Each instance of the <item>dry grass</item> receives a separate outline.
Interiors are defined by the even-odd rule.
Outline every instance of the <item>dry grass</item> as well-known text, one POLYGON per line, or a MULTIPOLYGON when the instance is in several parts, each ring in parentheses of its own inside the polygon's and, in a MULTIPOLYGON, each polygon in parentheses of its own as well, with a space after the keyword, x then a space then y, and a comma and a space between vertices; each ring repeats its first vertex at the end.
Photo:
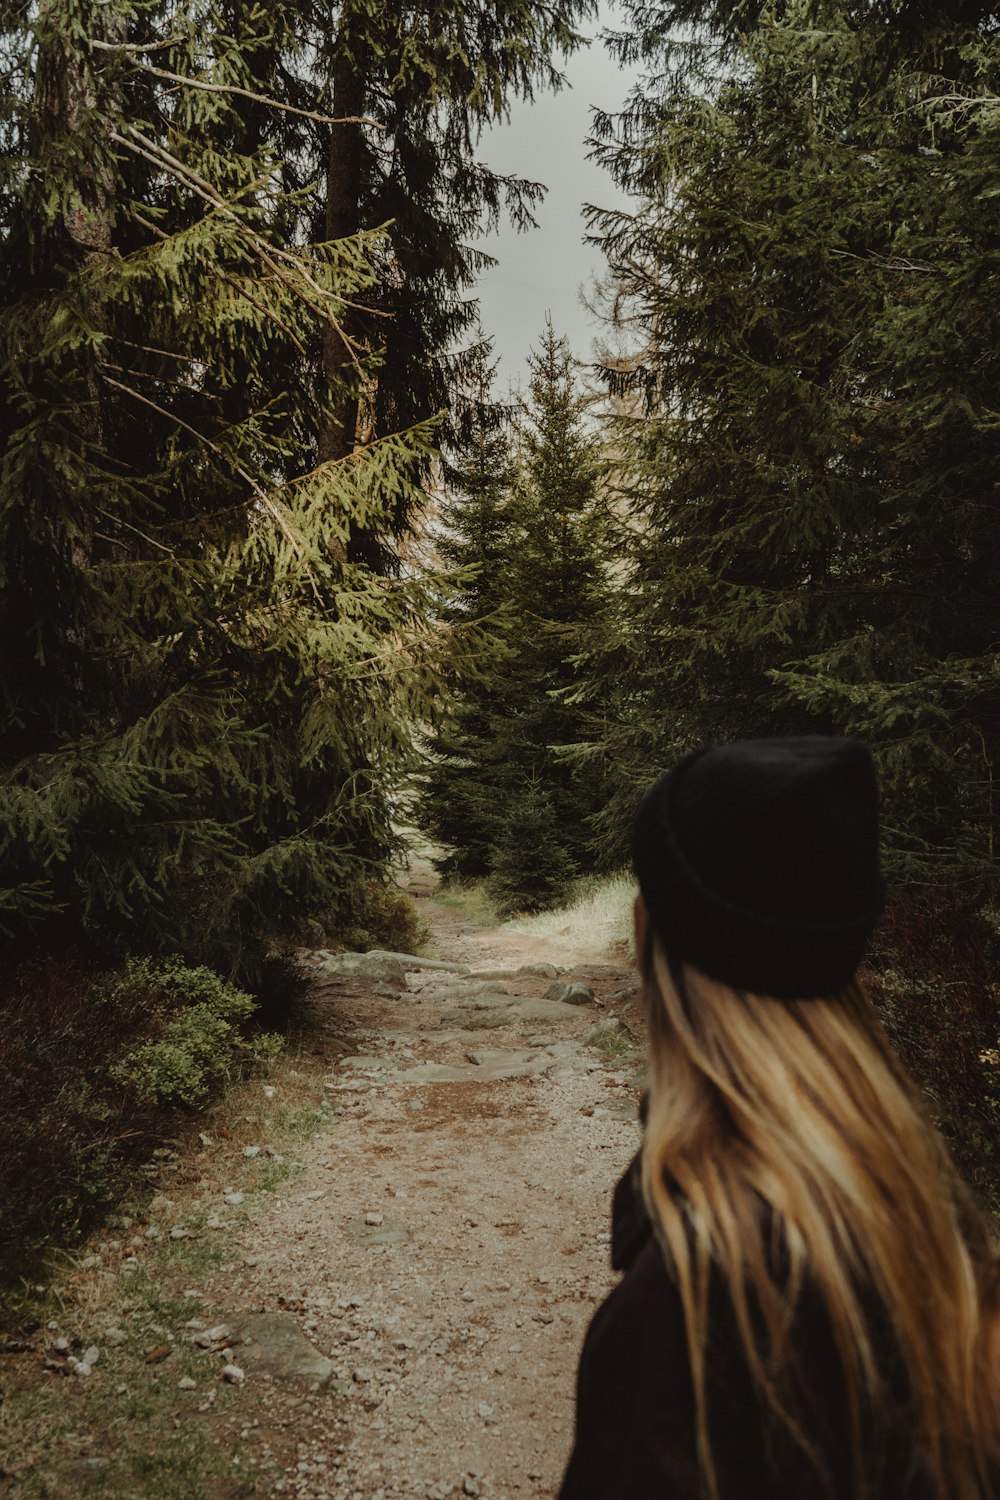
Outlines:
POLYGON ((570 902, 559 908, 532 916, 514 917, 505 925, 513 930, 539 937, 558 938, 585 951, 600 952, 617 957, 625 957, 631 952, 632 910, 636 886, 631 874, 622 872, 611 876, 588 878, 582 881, 570 902))

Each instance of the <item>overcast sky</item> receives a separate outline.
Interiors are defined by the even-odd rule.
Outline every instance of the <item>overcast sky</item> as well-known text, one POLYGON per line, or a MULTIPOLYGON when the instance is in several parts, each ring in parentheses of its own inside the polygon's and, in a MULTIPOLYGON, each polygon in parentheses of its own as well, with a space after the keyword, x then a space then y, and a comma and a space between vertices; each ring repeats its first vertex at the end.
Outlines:
POLYGON ((583 243, 586 227, 582 209, 587 202, 610 208, 625 201, 606 172, 586 158, 592 106, 615 112, 623 103, 635 75, 623 73, 596 36, 602 27, 621 25, 613 4, 602 3, 598 20, 591 27, 595 40, 564 64, 568 83, 557 95, 541 94, 532 105, 514 103, 509 124, 492 129, 481 143, 480 157, 497 171, 521 175, 545 183, 549 191, 536 216, 539 228, 520 235, 508 229, 482 242, 500 263, 481 277, 479 292, 483 330, 494 339, 499 361, 497 395, 523 380, 526 355, 541 333, 547 312, 551 314, 556 331, 567 336, 577 357, 589 360, 599 328, 582 305, 581 294, 604 268, 600 251, 583 243))

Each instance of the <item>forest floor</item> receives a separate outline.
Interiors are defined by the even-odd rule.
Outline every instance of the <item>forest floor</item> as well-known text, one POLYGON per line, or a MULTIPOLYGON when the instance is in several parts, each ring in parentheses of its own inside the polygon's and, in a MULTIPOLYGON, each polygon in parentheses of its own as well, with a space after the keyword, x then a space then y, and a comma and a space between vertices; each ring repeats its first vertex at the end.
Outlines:
POLYGON ((155 1196, 145 1208, 120 1218, 67 1268, 35 1329, 7 1347, 0 1421, 0 1493, 231 1500, 277 1493, 309 1500, 380 1500, 467 1495, 499 1500, 554 1496, 571 1446, 576 1362, 588 1319, 612 1283, 608 1250, 610 1190, 637 1146, 641 1046, 632 977, 623 965, 560 941, 477 924, 437 897, 429 868, 417 860, 409 882, 437 958, 468 970, 407 969, 405 987, 326 971, 317 952, 305 1045, 191 1140, 160 1154, 155 1196), (554 982, 589 987, 590 1004, 545 998, 554 982))

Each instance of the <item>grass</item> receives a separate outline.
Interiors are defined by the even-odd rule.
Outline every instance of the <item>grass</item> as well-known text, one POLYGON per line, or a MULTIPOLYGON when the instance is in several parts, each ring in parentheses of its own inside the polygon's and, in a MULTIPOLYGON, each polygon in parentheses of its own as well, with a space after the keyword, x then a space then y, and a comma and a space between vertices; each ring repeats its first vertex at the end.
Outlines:
POLYGON ((318 1056, 291 1053, 275 1059, 268 1079, 236 1083, 178 1146, 176 1160, 161 1163, 158 1180, 119 1206, 108 1222, 79 1252, 60 1254, 48 1289, 25 1286, 11 1334, 35 1347, 5 1360, 3 1400, 0 1404, 0 1477, 15 1478, 19 1500, 68 1500, 80 1492, 110 1500, 212 1500, 233 1494, 232 1481, 257 1479, 256 1493, 269 1493, 273 1477, 246 1468, 244 1447, 235 1435, 246 1393, 221 1381, 217 1360, 192 1346, 185 1325, 193 1315, 205 1316, 197 1300, 184 1297, 233 1257, 232 1238, 252 1221, 264 1197, 300 1172, 295 1148, 331 1120, 336 1108, 319 1100, 329 1062, 318 1056), (60 1374, 43 1368, 54 1338, 78 1339, 77 1354, 94 1343, 101 1357, 89 1378, 60 1374), (264 1142, 278 1154, 244 1157, 243 1146, 264 1142), (103 1337, 108 1328, 122 1328, 128 1340, 118 1348, 103 1337), (229 1206, 222 1195, 230 1187, 246 1194, 242 1205, 229 1206), (161 1362, 147 1362, 151 1350, 166 1345, 173 1351, 161 1362), (180 1392, 177 1382, 186 1375, 197 1381, 197 1390, 180 1392), (173 1226, 184 1226, 192 1238, 170 1239, 173 1226), (159 1228, 160 1238, 147 1239, 146 1226, 159 1228), (126 1270, 129 1253, 138 1263, 126 1270))
POLYGON ((622 872, 609 876, 583 878, 577 885, 569 901, 561 907, 531 916, 515 916, 504 925, 533 936, 555 938, 582 949, 624 958, 631 952, 632 910, 636 887, 631 874, 622 872))
POLYGON ((497 925, 499 919, 482 882, 451 879, 437 887, 434 898, 437 902, 461 913, 469 922, 485 926, 497 925))

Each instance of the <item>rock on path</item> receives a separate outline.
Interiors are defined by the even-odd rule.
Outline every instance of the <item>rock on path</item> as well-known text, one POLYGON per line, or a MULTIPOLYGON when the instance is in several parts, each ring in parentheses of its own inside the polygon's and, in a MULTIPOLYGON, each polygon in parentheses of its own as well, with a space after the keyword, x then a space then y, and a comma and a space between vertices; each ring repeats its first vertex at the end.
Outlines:
POLYGON ((444 963, 432 967, 393 953, 365 965, 315 959, 314 1002, 333 1030, 348 1017, 362 1048, 331 1066, 326 1086, 339 1111, 331 1124, 302 1148, 303 1173, 266 1203, 242 1247, 242 1266, 204 1289, 235 1334, 225 1353, 246 1374, 241 1399, 248 1464, 264 1486, 253 1491, 328 1500, 365 1500, 472 1495, 494 1500, 554 1495, 571 1443, 576 1359, 587 1320, 611 1283, 607 1232, 611 1188, 638 1143, 636 1013, 617 1005, 625 1024, 603 1028, 615 1045, 601 1049, 601 1023, 613 1018, 605 997, 630 992, 628 971, 503 931, 474 928, 424 896, 420 901, 444 963))

